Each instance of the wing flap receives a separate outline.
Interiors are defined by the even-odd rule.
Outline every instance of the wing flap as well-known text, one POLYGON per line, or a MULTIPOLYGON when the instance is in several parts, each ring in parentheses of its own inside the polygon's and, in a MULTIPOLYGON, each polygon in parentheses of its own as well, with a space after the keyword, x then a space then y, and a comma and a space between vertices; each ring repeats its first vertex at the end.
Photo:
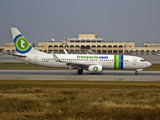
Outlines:
POLYGON ((62 61, 64 64, 65 62, 68 67, 73 69, 76 68, 80 69, 81 68, 88 68, 89 64, 82 63, 72 62, 66 62, 62 61))

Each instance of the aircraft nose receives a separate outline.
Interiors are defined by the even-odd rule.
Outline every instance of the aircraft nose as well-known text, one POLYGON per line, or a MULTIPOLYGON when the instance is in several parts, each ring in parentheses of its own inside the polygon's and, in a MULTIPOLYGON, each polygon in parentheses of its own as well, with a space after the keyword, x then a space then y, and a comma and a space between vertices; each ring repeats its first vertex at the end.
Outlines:
POLYGON ((149 62, 147 62, 147 67, 150 67, 152 64, 149 62))

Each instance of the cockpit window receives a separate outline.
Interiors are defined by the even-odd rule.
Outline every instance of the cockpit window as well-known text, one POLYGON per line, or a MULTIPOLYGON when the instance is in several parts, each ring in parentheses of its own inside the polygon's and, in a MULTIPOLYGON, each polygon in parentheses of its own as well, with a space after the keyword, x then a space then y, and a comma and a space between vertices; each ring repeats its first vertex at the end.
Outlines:
POLYGON ((143 59, 139 60, 143 62, 145 61, 147 61, 143 59))

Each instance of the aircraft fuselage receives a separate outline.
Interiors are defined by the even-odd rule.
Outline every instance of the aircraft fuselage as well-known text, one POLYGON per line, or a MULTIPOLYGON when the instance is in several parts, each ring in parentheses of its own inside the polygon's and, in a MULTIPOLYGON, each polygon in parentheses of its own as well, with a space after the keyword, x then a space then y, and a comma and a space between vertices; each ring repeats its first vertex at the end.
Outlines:
POLYGON ((143 59, 143 58, 135 56, 123 55, 110 55, 102 54, 104 55, 81 54, 56 54, 56 56, 63 62, 56 62, 53 57, 52 54, 48 54, 36 55, 32 54, 34 55, 27 55, 27 57, 25 58, 17 57, 17 59, 30 63, 38 65, 47 67, 62 68, 66 67, 66 63, 62 63, 65 62, 74 62, 90 64, 97 65, 102 65, 104 69, 133 69, 133 70, 146 68, 147 67, 151 65, 152 64, 148 62, 143 59))

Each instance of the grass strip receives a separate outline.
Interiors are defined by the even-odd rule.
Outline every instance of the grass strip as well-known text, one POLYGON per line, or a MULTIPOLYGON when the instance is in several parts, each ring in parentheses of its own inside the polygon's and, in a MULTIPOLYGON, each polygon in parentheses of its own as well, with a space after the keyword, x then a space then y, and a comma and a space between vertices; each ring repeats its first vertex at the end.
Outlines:
POLYGON ((93 81, 61 81, 25 80, 0 80, 0 118, 9 120, 18 119, 24 120, 33 119, 43 120, 46 119, 74 120, 88 120, 121 119, 125 120, 146 119, 159 119, 160 115, 160 81, 151 81, 147 82, 139 81, 99 81, 101 82, 93 81))

